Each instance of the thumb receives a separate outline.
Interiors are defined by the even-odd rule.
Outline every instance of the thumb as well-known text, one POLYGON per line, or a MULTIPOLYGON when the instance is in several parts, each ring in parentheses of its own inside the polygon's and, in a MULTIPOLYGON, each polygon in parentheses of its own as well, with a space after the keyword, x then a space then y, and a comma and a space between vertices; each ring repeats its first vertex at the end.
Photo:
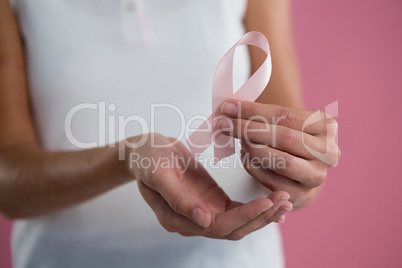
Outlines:
MULTIPOLYGON (((190 189, 198 189, 191 183, 195 180, 184 178, 184 174, 178 170, 166 170, 153 174, 152 183, 148 183, 148 187, 158 192, 175 212, 188 218, 201 227, 206 228, 211 224, 211 212, 205 203, 200 199, 198 195, 190 189)), ((198 184, 202 178, 197 179, 198 184)), ((190 174, 185 174, 190 176, 190 174)))
POLYGON ((166 194, 162 194, 162 197, 166 200, 169 205, 175 212, 184 216, 190 219, 195 223, 200 226, 204 228, 208 228, 211 223, 211 213, 205 203, 197 196, 188 190, 182 187, 175 187, 175 190, 170 192, 166 191, 166 194))

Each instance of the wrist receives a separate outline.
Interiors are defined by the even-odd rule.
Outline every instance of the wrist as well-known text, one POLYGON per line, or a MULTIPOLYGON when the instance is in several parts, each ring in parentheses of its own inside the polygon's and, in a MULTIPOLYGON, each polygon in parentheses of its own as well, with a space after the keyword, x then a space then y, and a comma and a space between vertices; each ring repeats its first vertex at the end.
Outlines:
POLYGON ((144 133, 140 135, 131 137, 122 141, 118 142, 118 151, 119 156, 118 157, 120 161, 124 167, 124 170, 126 174, 132 181, 139 177, 137 176, 139 169, 138 161, 140 157, 141 142, 145 137, 144 133))

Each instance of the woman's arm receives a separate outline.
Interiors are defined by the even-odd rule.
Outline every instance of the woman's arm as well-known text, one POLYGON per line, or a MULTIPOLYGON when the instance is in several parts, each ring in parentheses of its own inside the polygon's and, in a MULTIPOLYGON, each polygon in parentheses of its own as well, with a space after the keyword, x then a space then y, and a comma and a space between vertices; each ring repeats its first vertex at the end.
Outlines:
MULTIPOLYGON (((247 31, 258 31, 264 34, 269 40, 273 68, 272 69, 272 75, 268 86, 258 99, 257 102, 269 104, 274 104, 294 108, 303 108, 303 103, 301 91, 300 75, 294 45, 291 20, 291 0, 248 0, 248 5, 246 14, 244 19, 244 23, 247 31)), ((261 64, 264 58, 264 53, 254 47, 250 47, 250 52, 252 72, 255 72, 261 64)))
POLYGON ((132 179, 122 167, 124 162, 118 161, 117 148, 98 148, 80 152, 46 153, 38 147, 30 114, 22 44, 17 25, 11 9, 7 0, 0 0, 0 211, 5 215, 11 218, 31 217, 76 204, 100 194, 132 179))
MULTIPOLYGON (((291 0, 248 0, 247 11, 245 15, 244 22, 247 31, 258 31, 264 34, 269 40, 272 62, 272 75, 269 83, 267 87, 257 100, 258 103, 278 105, 277 109, 281 109, 286 112, 287 110, 280 107, 295 108, 295 116, 306 111, 299 110, 304 108, 301 89, 300 74, 294 45, 291 16, 291 0)), ((322 188, 322 183, 317 186, 310 189, 301 197, 299 202, 295 203, 296 207, 304 206, 314 200, 322 188)), ((254 72, 258 69, 265 57, 263 53, 258 48, 250 47, 250 53, 252 72, 254 72)), ((285 190, 291 192, 287 187, 277 186, 270 190, 285 190)), ((339 156, 339 150, 336 146, 331 144, 335 151, 339 156)), ((324 173, 317 167, 314 171, 324 173)), ((279 136, 275 139, 282 140, 279 136)), ((326 137, 326 133, 321 136, 326 137)), ((294 146, 294 144, 289 144, 289 146, 294 146)), ((273 173, 271 177, 277 175, 273 173)), ((267 109, 272 108, 267 106, 267 109)), ((314 172, 311 172, 312 177, 314 172)))

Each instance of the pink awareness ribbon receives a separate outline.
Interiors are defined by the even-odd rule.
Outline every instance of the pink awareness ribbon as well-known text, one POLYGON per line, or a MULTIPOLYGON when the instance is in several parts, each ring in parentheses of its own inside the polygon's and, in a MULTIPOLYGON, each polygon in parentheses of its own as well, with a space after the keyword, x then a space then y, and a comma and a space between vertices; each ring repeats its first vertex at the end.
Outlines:
POLYGON ((197 130, 191 134, 187 141, 191 151, 196 158, 200 155, 212 144, 214 144, 214 154, 215 158, 218 162, 222 159, 235 153, 235 147, 234 138, 229 136, 223 135, 218 129, 218 124, 219 120, 225 117, 221 112, 220 108, 224 101, 231 98, 250 101, 255 101, 266 87, 270 79, 272 67, 268 41, 264 35, 259 32, 253 31, 245 34, 223 57, 218 65, 214 75, 212 91, 212 113, 207 120, 203 122, 197 130), (240 88, 237 92, 233 94, 233 66, 235 51, 240 45, 251 45, 259 48, 266 53, 267 57, 259 68, 240 88))

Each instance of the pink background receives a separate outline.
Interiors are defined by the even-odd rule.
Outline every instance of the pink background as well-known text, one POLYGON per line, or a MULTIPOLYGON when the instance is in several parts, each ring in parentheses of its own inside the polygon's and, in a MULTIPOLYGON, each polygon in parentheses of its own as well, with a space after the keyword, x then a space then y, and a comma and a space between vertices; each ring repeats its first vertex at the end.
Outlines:
MULTIPOLYGON (((286 223, 282 225, 287 258, 287 267, 301 268, 322 267, 400 267, 402 260, 402 233, 400 229, 402 225, 401 204, 399 193, 402 188, 401 173, 402 145, 401 138, 402 92, 402 15, 401 17, 402 4, 401 0, 339 0, 335 1, 306 0, 294 2, 294 20, 296 39, 303 75, 306 104, 311 109, 321 109, 334 101, 339 100, 339 143, 342 150, 341 165, 330 171, 325 189, 317 202, 305 209, 288 215, 286 223)), ((10 223, 0 217, 0 268, 10 268, 9 237, 10 223)))

